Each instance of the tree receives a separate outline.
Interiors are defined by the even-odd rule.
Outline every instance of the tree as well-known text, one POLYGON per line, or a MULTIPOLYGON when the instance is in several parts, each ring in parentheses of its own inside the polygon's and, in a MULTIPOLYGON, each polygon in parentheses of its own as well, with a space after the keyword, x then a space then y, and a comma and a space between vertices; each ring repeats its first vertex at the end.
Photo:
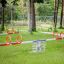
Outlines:
POLYGON ((13 3, 13 5, 18 5, 18 3, 16 3, 20 0, 14 0, 10 3, 13 3))
MULTIPOLYGON (((60 28, 62 28, 62 24, 63 12, 63 5, 62 3, 61 12, 61 17, 60 24, 60 28)), ((62 1, 63 1, 64 0, 62 0, 62 1)))
POLYGON ((30 30, 29 28, 30 32, 35 31, 36 31, 36 27, 35 18, 35 11, 34 4, 34 0, 29 0, 29 10, 30 8, 29 13, 29 18, 30 16, 29 20, 30 19, 29 23, 30 25, 29 24, 30 30))
POLYGON ((12 4, 11 9, 11 20, 12 22, 12 18, 13 19, 16 19, 15 16, 17 15, 14 13, 14 12, 16 8, 17 5, 18 7, 18 3, 16 3, 20 0, 14 0, 10 3, 12 4), (13 14, 12 16, 12 12, 13 14), (13 16, 13 17, 15 18, 13 18, 12 17, 13 16))
POLYGON ((2 16, 3 16, 2 20, 3 18, 2 24, 1 31, 4 31, 5 28, 4 27, 5 20, 4 19, 4 8, 6 7, 7 1, 5 0, 1 0, 1 3, 3 12, 2 16))
POLYGON ((43 3, 45 1, 43 0, 34 0, 34 3, 43 3))
POLYGON ((40 16, 53 16, 53 9, 54 11, 53 4, 51 7, 51 3, 49 4, 45 4, 45 2, 43 6, 43 4, 39 4, 37 8, 37 15, 40 16))
POLYGON ((0 25, 2 21, 2 7, 0 3, 0 25))
POLYGON ((55 0, 55 4, 54 15, 54 31, 56 31, 57 24, 57 20, 58 12, 58 0, 55 0))
POLYGON ((30 14, 30 23, 29 21, 30 26, 29 24, 30 30, 29 28, 30 32, 35 31, 36 31, 36 27, 35 14, 35 8, 34 3, 37 3, 35 2, 39 3, 43 3, 43 0, 29 0, 29 4, 30 12, 29 10, 30 14))
POLYGON ((61 11, 61 17, 60 24, 60 28, 63 28, 63 25, 62 25, 64 21, 64 0, 62 0, 62 4, 61 11))

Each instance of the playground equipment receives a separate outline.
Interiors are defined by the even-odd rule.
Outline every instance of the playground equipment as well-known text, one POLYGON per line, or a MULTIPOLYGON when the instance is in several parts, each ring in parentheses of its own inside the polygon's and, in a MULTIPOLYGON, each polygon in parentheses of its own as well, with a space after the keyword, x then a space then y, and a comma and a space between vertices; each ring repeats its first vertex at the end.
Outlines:
POLYGON ((37 40, 33 41, 32 45, 33 43, 32 48, 32 52, 40 52, 45 50, 45 44, 46 40, 37 40))
POLYGON ((64 33, 62 32, 61 31, 60 35, 64 40, 64 33))
POLYGON ((56 35, 56 40, 59 40, 64 39, 64 33, 62 31, 60 34, 56 33, 53 32, 52 34, 54 38, 54 35, 56 35))
POLYGON ((61 35, 57 33, 56 38, 56 40, 61 40, 62 39, 61 35))
POLYGON ((6 43, 0 44, 0 46, 7 46, 12 45, 21 44, 22 42, 22 37, 20 35, 16 36, 16 39, 15 37, 16 41, 14 42, 12 42, 12 38, 10 34, 9 33, 6 37, 6 43))
POLYGON ((63 32, 59 33, 55 32, 41 32, 44 34, 50 34, 54 37, 52 38, 55 38, 55 40, 60 40, 64 39, 64 33, 63 32))
POLYGON ((13 29, 7 29, 7 34, 13 34, 20 33, 15 30, 15 29, 11 28, 13 29))
MULTIPOLYGON (((6 37, 6 44, 0 44, 0 46, 9 46, 9 45, 16 45, 16 44, 27 44, 27 43, 32 43, 32 52, 41 52, 42 51, 42 52, 45 51, 45 48, 46 48, 46 43, 45 42, 50 40, 61 40, 61 39, 64 39, 64 33, 62 32, 59 34, 58 33, 54 33, 55 32, 51 33, 54 36, 56 35, 56 38, 50 38, 50 39, 46 39, 46 40, 32 40, 32 41, 24 41, 22 42, 22 40, 19 39, 22 39, 22 37, 20 35, 16 36, 16 41, 15 42, 12 42, 12 39, 11 39, 12 37, 10 36, 10 34, 7 35, 6 37)), ((50 34, 50 33, 49 34, 50 34)))
POLYGON ((8 35, 6 37, 6 44, 10 44, 12 42, 11 37, 12 36, 8 35))
POLYGON ((21 44, 22 42, 22 38, 19 34, 16 38, 16 42, 14 43, 10 43, 13 45, 17 44, 21 44), (21 39, 21 40, 20 41, 20 39, 21 39))

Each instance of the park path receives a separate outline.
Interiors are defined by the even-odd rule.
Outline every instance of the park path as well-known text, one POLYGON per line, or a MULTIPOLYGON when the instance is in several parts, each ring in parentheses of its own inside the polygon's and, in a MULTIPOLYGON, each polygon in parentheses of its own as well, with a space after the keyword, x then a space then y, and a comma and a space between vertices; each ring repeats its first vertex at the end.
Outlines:
MULTIPOLYGON (((40 33, 47 34, 51 34, 52 36, 53 32, 42 32, 40 33)), ((56 34, 58 33, 53 34, 56 35, 60 36, 59 32, 58 34, 56 34)))
POLYGON ((6 35, 8 33, 2 33, 4 34, 0 34, 0 37, 2 35, 6 35))
MULTIPOLYGON (((33 40, 31 41, 23 41, 22 44, 33 43, 31 42, 35 41, 37 40, 33 40)), ((56 38, 49 38, 51 39, 46 39, 46 41, 56 40, 56 38)), ((44 41, 43 38, 42 40, 44 41)))

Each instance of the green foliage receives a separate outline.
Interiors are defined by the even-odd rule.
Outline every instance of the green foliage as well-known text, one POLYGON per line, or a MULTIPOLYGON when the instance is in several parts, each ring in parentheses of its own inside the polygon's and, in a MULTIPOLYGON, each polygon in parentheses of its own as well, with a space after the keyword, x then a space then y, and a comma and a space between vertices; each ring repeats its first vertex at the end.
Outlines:
MULTIPOLYGON (((28 5, 27 5, 28 0, 6 0, 8 4, 6 5, 9 6, 7 7, 8 9, 10 9, 10 10, 8 10, 6 11, 6 17, 7 17, 7 19, 10 19, 10 12, 11 12, 11 8, 14 7, 14 13, 13 16, 15 16, 15 18, 14 18, 16 20, 16 19, 21 19, 22 18, 22 16, 26 16, 27 17, 28 14, 28 5), (8 16, 8 12, 9 12, 9 16, 8 16), (8 7, 9 7, 9 8, 8 7)), ((37 16, 52 16, 54 11, 54 0, 35 0, 35 11, 36 11, 36 14, 37 16), (42 3, 43 2, 43 3, 42 3)), ((61 4, 61 0, 59 0, 59 3, 61 4)), ((60 8, 59 11, 60 11, 60 8)), ((60 15, 60 13, 59 14, 60 15)))
POLYGON ((13 0, 11 3, 14 5, 18 5, 18 3, 16 3, 20 0, 13 0))
POLYGON ((53 7, 49 5, 45 4, 39 4, 37 8, 37 12, 39 16, 52 16, 53 14, 53 7))

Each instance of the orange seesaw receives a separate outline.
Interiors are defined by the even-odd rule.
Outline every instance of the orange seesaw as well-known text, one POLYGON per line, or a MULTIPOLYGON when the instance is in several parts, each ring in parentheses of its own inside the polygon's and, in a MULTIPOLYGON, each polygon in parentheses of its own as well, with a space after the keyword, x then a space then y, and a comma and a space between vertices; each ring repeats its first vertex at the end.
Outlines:
POLYGON ((7 32, 7 34, 17 34, 18 32, 12 28, 13 29, 8 29, 7 32))
POLYGON ((21 39, 20 41, 21 37, 19 34, 16 38, 16 42, 12 42, 11 36, 9 35, 7 36, 6 37, 6 43, 1 43, 0 46, 7 46, 12 45, 21 44, 22 42, 22 41, 21 39))
POLYGON ((60 34, 56 33, 53 32, 52 34, 54 38, 54 35, 56 35, 56 40, 60 40, 64 39, 64 33, 62 31, 60 34))

